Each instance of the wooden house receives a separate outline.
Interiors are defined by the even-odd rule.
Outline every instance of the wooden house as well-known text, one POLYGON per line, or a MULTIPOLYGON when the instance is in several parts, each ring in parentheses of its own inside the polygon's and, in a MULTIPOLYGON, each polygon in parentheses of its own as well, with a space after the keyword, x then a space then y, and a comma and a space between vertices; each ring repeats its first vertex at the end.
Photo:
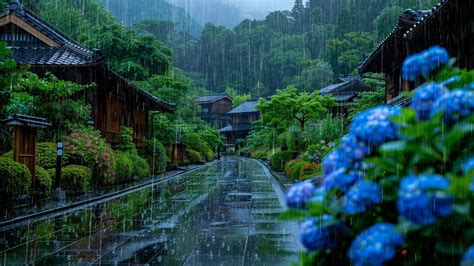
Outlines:
POLYGON ((260 118, 260 112, 256 108, 259 102, 259 99, 251 99, 242 104, 228 112, 231 119, 231 123, 230 125, 220 129, 220 132, 226 136, 227 140, 227 144, 238 144, 244 141, 249 134, 252 128, 252 124, 260 118))
POLYGON ((472 50, 474 46, 474 2, 463 0, 444 0, 431 10, 421 10, 419 11, 407 10, 400 16, 397 24, 393 31, 379 44, 375 50, 363 63, 360 68, 360 74, 371 72, 378 73, 384 73, 386 78, 386 102, 393 105, 401 105, 406 104, 406 99, 399 95, 404 91, 410 91, 420 85, 420 81, 414 82, 403 81, 401 75, 401 70, 404 59, 408 56, 425 50, 435 45, 439 45, 446 48, 451 56, 457 58, 457 65, 462 68, 467 68, 469 69, 474 67, 474 54, 472 50))
POLYGON ((232 110, 232 105, 233 99, 229 95, 225 94, 218 94, 220 95, 203 96, 198 98, 197 103, 201 106, 201 110, 200 117, 206 122, 210 124, 216 125, 218 128, 222 128, 226 126, 230 125, 230 117, 227 113, 232 110))
POLYGON ((30 65, 30 70, 40 76, 49 71, 60 79, 83 84, 96 83, 95 87, 87 90, 77 97, 83 97, 86 102, 92 106, 92 117, 95 126, 110 143, 115 144, 119 143, 119 132, 121 126, 131 127, 134 131, 134 141, 139 147, 145 136, 148 123, 148 111, 171 112, 175 111, 175 106, 155 97, 133 84, 117 73, 109 69, 101 52, 97 50, 92 50, 81 45, 45 21, 21 4, 19 0, 12 0, 0 16, 0 41, 4 41, 12 51, 12 56, 19 65, 30 65))
POLYGON ((323 96, 326 95, 331 95, 335 100, 337 104, 330 109, 333 114, 342 114, 344 115, 348 113, 348 109, 351 104, 359 97, 359 93, 372 90, 371 88, 365 85, 362 78, 358 77, 348 77, 344 78, 340 78, 335 81, 335 83, 319 90, 318 93, 323 96))

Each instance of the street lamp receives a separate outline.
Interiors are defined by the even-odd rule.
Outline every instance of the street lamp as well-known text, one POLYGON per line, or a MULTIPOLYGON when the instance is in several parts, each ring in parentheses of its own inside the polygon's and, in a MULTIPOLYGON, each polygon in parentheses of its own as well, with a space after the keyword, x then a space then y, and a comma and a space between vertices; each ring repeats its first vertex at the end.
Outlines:
POLYGON ((56 167, 55 186, 55 195, 56 199, 61 201, 65 199, 65 193, 61 188, 61 181, 60 183, 61 177, 62 158, 64 151, 63 152, 64 147, 64 143, 61 140, 57 141, 57 158, 56 167))

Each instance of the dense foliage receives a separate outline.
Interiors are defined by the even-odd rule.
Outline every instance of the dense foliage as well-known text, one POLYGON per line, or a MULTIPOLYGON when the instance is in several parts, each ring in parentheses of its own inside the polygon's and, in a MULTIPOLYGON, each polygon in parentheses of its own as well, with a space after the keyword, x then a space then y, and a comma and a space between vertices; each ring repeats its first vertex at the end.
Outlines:
POLYGON ((91 184, 92 176, 92 172, 90 168, 85 166, 75 165, 70 165, 63 168, 61 174, 61 186, 66 192, 71 193, 78 193, 86 191, 90 188, 91 184))
POLYGON ((64 149, 66 154, 82 158, 85 165, 94 170, 94 174, 97 179, 96 181, 101 184, 111 184, 115 179, 116 172, 115 171, 115 163, 113 155, 114 155, 113 151, 109 144, 102 138, 100 132, 90 127, 78 127, 71 132, 64 140, 64 149))
POLYGON ((473 261, 472 253, 474 240, 472 229, 474 176, 473 165, 474 146, 472 142, 474 122, 473 72, 454 68, 445 49, 438 47, 433 48, 407 58, 403 66, 404 79, 427 81, 414 92, 411 106, 403 109, 377 106, 357 114, 350 126, 350 133, 342 138, 340 145, 328 154, 323 161, 324 178, 321 186, 317 188, 310 182, 299 183, 290 189, 287 195, 288 205, 293 209, 287 215, 305 219, 301 225, 301 241, 308 251, 303 256, 303 262, 325 265, 381 265, 392 264, 449 265, 462 260, 462 265, 471 265, 473 261))
POLYGON ((334 78, 354 73, 360 62, 372 51, 373 47, 392 31, 399 16, 405 8, 420 9, 429 9, 436 4, 437 0, 357 0, 353 1, 339 0, 310 0, 305 6, 303 1, 297 0, 292 11, 275 11, 270 13, 262 20, 254 20, 246 19, 232 29, 212 24, 206 24, 200 38, 194 41, 180 39, 178 43, 172 44, 176 51, 176 66, 200 74, 209 89, 221 92, 230 87, 241 93, 251 92, 253 97, 272 95, 277 90, 292 85, 301 90, 317 90, 332 83, 334 78), (189 60, 189 54, 197 55, 196 60, 189 60))
POLYGON ((0 157, 0 176, 3 176, 0 179, 0 192, 2 196, 1 199, 0 205, 4 205, 10 200, 12 200, 22 194, 26 194, 29 190, 31 185, 31 175, 29 171, 25 165, 13 161, 13 159, 5 157, 0 157))

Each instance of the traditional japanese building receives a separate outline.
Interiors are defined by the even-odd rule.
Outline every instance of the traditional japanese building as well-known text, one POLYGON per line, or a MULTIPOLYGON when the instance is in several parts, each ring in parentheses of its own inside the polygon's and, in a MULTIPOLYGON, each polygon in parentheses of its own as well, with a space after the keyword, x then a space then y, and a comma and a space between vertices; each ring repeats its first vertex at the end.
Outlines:
POLYGON ((233 99, 228 95, 224 93, 224 94, 215 95, 207 96, 203 96, 198 98, 197 103, 201 106, 201 110, 200 117, 209 124, 216 125, 219 129, 230 125, 231 119, 227 113, 232 110, 232 103, 233 99))
POLYGON ((413 82, 402 81, 401 70, 404 59, 408 56, 425 50, 435 45, 439 45, 446 48, 451 56, 457 58, 456 64, 460 67, 469 69, 474 67, 474 54, 472 50, 474 46, 474 2, 463 0, 444 0, 431 10, 421 10, 419 11, 407 10, 399 17, 399 20, 393 31, 379 44, 375 50, 363 63, 360 68, 360 74, 371 72, 378 73, 385 73, 386 81, 386 102, 393 105, 401 105, 406 104, 406 99, 399 94, 404 91, 410 91, 417 87, 421 81, 413 82))
POLYGON ((94 83, 95 87, 89 89, 77 97, 83 97, 86 102, 92 106, 92 117, 95 126, 110 143, 115 144, 119 142, 119 134, 121 126, 133 127, 135 142, 139 147, 147 131, 149 111, 170 112, 175 111, 175 106, 153 96, 135 85, 107 67, 106 60, 100 51, 90 49, 81 45, 45 21, 21 4, 19 0, 13 0, 0 15, 0 41, 4 41, 12 51, 12 56, 19 65, 31 65, 29 70, 41 76, 49 71, 60 79, 75 82, 81 84, 89 84, 94 83))
POLYGON ((239 144, 244 141, 249 134, 252 128, 252 124, 259 119, 260 115, 260 111, 257 110, 256 107, 260 101, 257 99, 251 99, 242 104, 228 112, 231 119, 231 124, 219 130, 227 139, 227 144, 239 144))
POLYGON ((337 105, 331 108, 331 112, 334 114, 348 114, 348 108, 358 97, 361 92, 369 91, 373 89, 365 85, 362 78, 358 77, 347 77, 345 78, 340 78, 335 81, 335 83, 319 90, 318 93, 323 96, 325 95, 329 95, 333 96, 336 101, 337 105))

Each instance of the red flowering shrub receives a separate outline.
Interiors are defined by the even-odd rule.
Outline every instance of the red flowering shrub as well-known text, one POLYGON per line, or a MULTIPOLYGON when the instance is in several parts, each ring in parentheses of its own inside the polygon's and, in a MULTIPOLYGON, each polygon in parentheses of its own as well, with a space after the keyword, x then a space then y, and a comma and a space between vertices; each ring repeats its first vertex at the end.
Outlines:
POLYGON ((321 165, 312 163, 309 164, 307 164, 302 167, 300 172, 301 174, 301 178, 304 179, 313 177, 322 173, 322 169, 321 165))
POLYGON ((65 153, 71 156, 78 156, 83 158, 85 165, 93 169, 95 177, 101 178, 98 180, 100 184, 111 184, 115 178, 115 164, 113 151, 109 144, 102 138, 100 132, 91 127, 77 128, 65 138, 64 147, 65 153))

